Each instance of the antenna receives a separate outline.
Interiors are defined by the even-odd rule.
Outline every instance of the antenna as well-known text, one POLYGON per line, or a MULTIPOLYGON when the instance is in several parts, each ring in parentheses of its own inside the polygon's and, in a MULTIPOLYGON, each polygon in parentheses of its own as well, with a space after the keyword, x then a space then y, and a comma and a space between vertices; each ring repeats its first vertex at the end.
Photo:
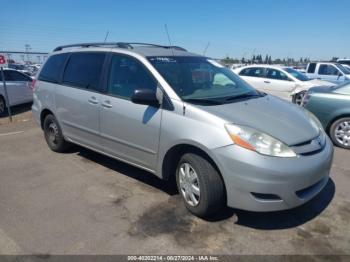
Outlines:
POLYGON ((209 40, 203 52, 203 55, 205 55, 208 48, 210 44, 210 42, 209 40))
POLYGON ((172 46, 171 40, 169 34, 167 24, 165 24, 165 29, 169 43, 171 51, 172 51, 173 56, 175 56, 174 53, 172 46))
POLYGON ((106 35, 104 40, 104 44, 106 42, 109 35, 109 30, 107 30, 106 35))

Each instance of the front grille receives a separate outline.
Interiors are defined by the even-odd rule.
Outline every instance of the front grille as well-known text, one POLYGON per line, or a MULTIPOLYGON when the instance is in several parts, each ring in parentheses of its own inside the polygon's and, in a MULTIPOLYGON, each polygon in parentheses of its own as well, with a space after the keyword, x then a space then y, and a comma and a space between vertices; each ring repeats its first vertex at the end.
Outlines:
POLYGON ((257 193, 251 192, 251 193, 255 198, 259 200, 272 201, 281 200, 281 199, 278 195, 272 194, 267 194, 257 193))
POLYGON ((326 136, 324 132, 323 131, 320 135, 315 138, 311 140, 306 141, 301 143, 296 144, 292 146, 291 147, 296 154, 304 156, 308 156, 316 154, 322 151, 324 148, 326 144, 326 136))

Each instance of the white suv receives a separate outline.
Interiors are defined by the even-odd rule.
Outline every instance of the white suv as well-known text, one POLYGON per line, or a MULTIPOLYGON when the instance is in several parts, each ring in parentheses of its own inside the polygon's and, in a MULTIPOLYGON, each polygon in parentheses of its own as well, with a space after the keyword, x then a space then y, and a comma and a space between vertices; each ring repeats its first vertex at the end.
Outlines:
POLYGON ((335 84, 329 82, 318 80, 312 80, 300 72, 290 67, 277 66, 267 65, 251 65, 232 70, 236 73, 247 82, 255 88, 259 90, 279 97, 293 102, 300 105, 303 97, 305 93, 309 88, 317 86, 331 86, 335 84))

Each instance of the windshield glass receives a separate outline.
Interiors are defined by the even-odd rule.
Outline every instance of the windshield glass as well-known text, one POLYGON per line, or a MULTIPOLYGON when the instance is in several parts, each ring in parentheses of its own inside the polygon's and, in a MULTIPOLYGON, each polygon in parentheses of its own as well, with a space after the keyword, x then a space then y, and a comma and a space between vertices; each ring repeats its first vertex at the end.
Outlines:
POLYGON ((182 100, 191 102, 200 101, 214 104, 223 103, 240 99, 246 99, 249 97, 254 97, 261 96, 261 94, 250 86, 230 70, 212 60, 202 57, 182 57, 171 56, 167 57, 148 57, 148 59, 182 100))
POLYGON ((307 76, 296 70, 292 68, 288 67, 284 68, 283 69, 297 79, 301 81, 308 81, 310 80, 307 76))
POLYGON ((345 74, 350 74, 350 70, 342 65, 340 64, 336 64, 337 67, 345 74))

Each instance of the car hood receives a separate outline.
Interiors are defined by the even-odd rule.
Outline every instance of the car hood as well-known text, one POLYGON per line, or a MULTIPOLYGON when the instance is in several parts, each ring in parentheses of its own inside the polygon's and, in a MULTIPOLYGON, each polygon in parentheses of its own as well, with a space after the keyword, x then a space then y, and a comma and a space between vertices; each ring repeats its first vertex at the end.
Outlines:
POLYGON ((319 132, 312 126, 304 109, 291 103, 270 95, 267 95, 263 97, 237 102, 215 106, 196 106, 206 111, 223 119, 229 123, 248 126, 265 133, 281 141, 290 146, 302 143, 313 139, 318 136, 319 132))
POLYGON ((320 86, 334 86, 335 84, 331 82, 325 81, 324 80, 312 79, 313 80, 306 81, 305 80, 304 85, 309 87, 320 86))

